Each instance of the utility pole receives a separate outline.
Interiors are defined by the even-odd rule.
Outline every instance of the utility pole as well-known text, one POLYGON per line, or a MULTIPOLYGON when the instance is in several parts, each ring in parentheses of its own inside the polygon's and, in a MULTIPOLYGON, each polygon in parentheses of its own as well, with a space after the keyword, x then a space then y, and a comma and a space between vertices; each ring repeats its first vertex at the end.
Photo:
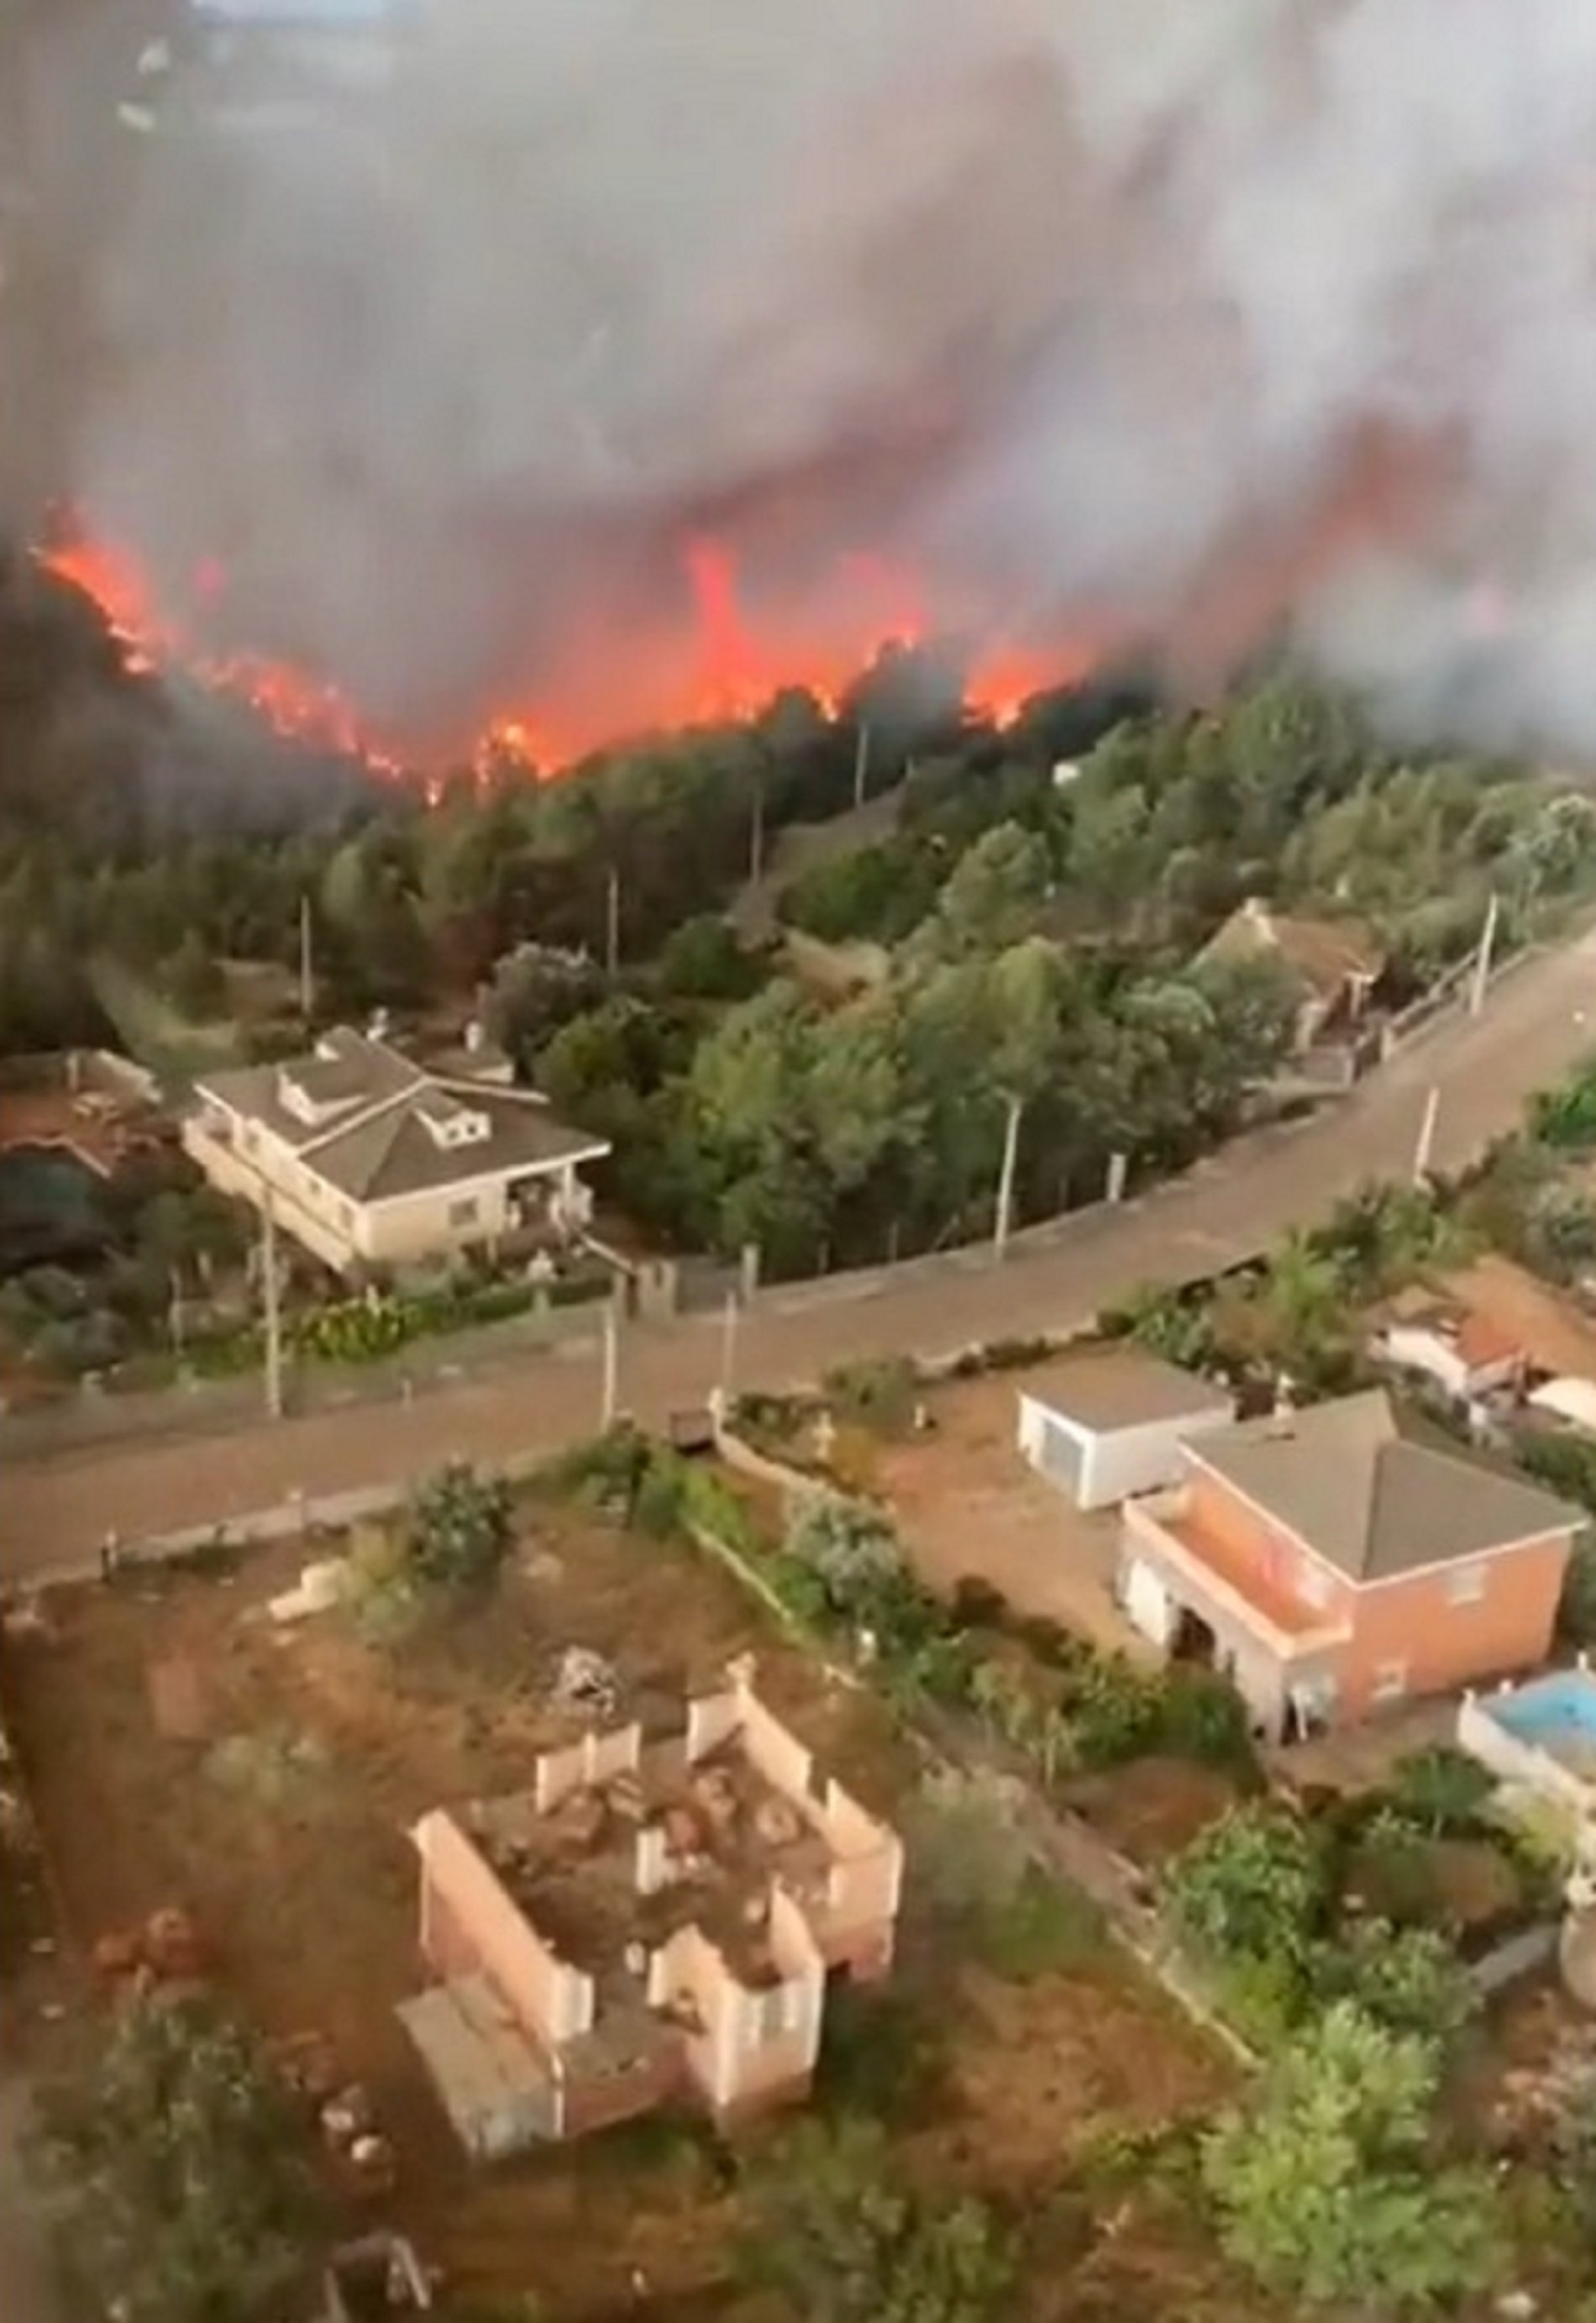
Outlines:
POLYGON ((1427 1180, 1438 1116, 1441 1093, 1439 1086, 1432 1086, 1427 1094, 1414 1157, 1412 1176, 1415 1186, 1423 1186, 1427 1180))
POLYGON ((612 978, 617 975, 619 954, 620 885, 619 869, 612 868, 608 876, 606 904, 606 967, 608 975, 612 978))
POLYGON ((299 1004, 302 1017, 307 1024, 313 1015, 315 992, 313 958, 313 931, 309 894, 303 894, 300 898, 298 932, 299 1004))
POLYGON ((282 1418, 282 1356, 277 1257, 276 1223, 271 1194, 262 1188, 262 1222, 261 1255, 265 1341, 265 1400, 269 1418, 274 1420, 282 1418))
POLYGON ((856 809, 862 807, 866 799, 870 755, 870 729, 867 721, 861 721, 858 729, 855 759, 853 803, 856 809))
POLYGON ((765 771, 762 765, 755 775, 750 836, 748 878, 751 886, 757 886, 762 877, 765 846, 765 771))
POLYGON ((1489 902, 1471 986, 1469 1015, 1477 1017, 1481 1012, 1487 995, 1500 916, 1500 896, 1492 890, 1489 902))
POLYGON ((1004 1257, 1010 1235, 1020 1128, 1024 1108, 1024 1099, 1012 1095, 1008 1100, 1004 1147, 996 1199, 994 1241, 994 1255, 1000 1262, 1004 1257))
POLYGON ((601 1355, 601 1432, 607 1433, 614 1424, 618 1400, 619 1337, 615 1307, 611 1301, 604 1308, 601 1355))
POLYGON ((723 1314, 720 1387, 726 1408, 729 1409, 734 1389, 736 1346, 741 1303, 735 1289, 728 1293, 723 1314))

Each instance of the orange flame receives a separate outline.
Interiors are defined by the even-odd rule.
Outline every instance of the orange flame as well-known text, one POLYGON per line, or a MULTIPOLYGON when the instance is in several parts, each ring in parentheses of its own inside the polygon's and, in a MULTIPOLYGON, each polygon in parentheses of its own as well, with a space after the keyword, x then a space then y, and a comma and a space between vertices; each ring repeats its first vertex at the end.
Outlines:
MULTIPOLYGON (((843 562, 847 601, 863 609, 866 634, 825 640, 751 624, 740 598, 736 559, 725 543, 701 535, 686 542, 683 561, 694 613, 691 635, 674 650, 641 652, 630 683, 604 686, 605 710, 592 703, 511 702, 485 719, 463 756, 481 775, 509 765, 548 772, 631 732, 736 721, 754 717, 785 686, 805 689, 830 716, 846 688, 885 647, 909 648, 926 643, 931 632, 913 579, 881 559, 858 555, 843 562), (624 702, 628 716, 617 720, 615 702, 624 702)), ((335 684, 247 651, 215 652, 200 638, 225 593, 225 574, 208 559, 191 576, 197 619, 183 620, 164 611, 137 559, 116 546, 76 532, 37 556, 41 567, 81 590, 98 605, 133 675, 179 669, 209 690, 249 705, 283 738, 359 758, 379 772, 396 774, 415 761, 388 738, 377 735, 335 684)), ((1013 721, 1032 694, 1079 679, 1091 662, 1078 648, 1046 653, 1002 647, 977 660, 964 696, 970 712, 1001 727, 1013 721)))

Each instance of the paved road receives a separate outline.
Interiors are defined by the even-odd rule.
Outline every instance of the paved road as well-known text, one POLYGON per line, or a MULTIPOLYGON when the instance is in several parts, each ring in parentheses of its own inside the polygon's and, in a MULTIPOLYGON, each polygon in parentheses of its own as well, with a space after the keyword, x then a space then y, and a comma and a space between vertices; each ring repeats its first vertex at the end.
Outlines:
MULTIPOLYGON (((1004 1268, 968 1256, 766 1295, 738 1335, 737 1384, 774 1389, 815 1380, 830 1363, 903 1351, 932 1356, 999 1336, 1067 1330, 1143 1281, 1188 1280, 1244 1258, 1291 1225, 1311 1221, 1364 1178, 1407 1173, 1433 1084, 1443 1091, 1433 1152, 1437 1168, 1457 1167, 1515 1123, 1523 1102, 1596 1043, 1596 933, 1563 950, 1524 964, 1499 986, 1480 1020, 1452 1019, 1395 1060, 1335 1113, 1241 1143, 1142 1200, 1017 1243, 1004 1268)), ((531 1358, 515 1373, 433 1391, 411 1406, 383 1405, 307 1415, 235 1435, 101 1446, 14 1465, 0 1484, 0 1572, 15 1580, 83 1563, 112 1528, 127 1541, 223 1520, 282 1502, 298 1490, 317 1498, 418 1473, 454 1455, 491 1461, 552 1449, 592 1432, 600 1416, 599 1362, 592 1350, 531 1358)), ((721 1324, 706 1317, 628 1331, 620 1352, 620 1403, 646 1423, 703 1400, 721 1370, 721 1324)))

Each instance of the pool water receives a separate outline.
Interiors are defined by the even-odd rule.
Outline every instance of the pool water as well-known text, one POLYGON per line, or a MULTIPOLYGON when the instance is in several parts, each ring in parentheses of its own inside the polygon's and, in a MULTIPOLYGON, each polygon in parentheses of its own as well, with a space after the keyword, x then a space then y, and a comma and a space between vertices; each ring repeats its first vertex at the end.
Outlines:
POLYGON ((1596 1674, 1573 1669, 1533 1681, 1518 1688, 1510 1697, 1491 1703, 1491 1714, 1499 1725, 1520 1740, 1556 1751, 1561 1745, 1596 1752, 1596 1674))

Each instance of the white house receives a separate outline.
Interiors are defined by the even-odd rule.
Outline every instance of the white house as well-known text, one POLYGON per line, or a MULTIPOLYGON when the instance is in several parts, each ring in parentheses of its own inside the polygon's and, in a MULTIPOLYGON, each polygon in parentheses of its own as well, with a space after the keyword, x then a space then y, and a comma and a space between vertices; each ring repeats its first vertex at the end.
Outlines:
POLYGON ((1370 1345, 1371 1354, 1392 1368, 1424 1376, 1451 1398, 1463 1401, 1521 1385, 1527 1362, 1524 1345, 1489 1316, 1421 1285, 1414 1285, 1388 1302, 1370 1345))
POLYGON ((1232 1394, 1143 1352, 1115 1347, 1069 1355, 1032 1376, 1019 1396, 1018 1444, 1027 1462, 1087 1510, 1109 1507, 1128 1497, 1164 1488, 1181 1474, 1179 1448, 1183 1441, 1233 1422, 1237 1409, 1232 1394))
POLYGON ((587 1224, 593 1198, 579 1170, 610 1152, 608 1143, 563 1123, 538 1093, 513 1086, 509 1061, 476 1047, 428 1069, 375 1036, 339 1027, 323 1035, 309 1056, 213 1074, 197 1084, 197 1106, 183 1125, 184 1145, 215 1187, 253 1203, 335 1272, 445 1259, 457 1253, 573 1236, 587 1224))

